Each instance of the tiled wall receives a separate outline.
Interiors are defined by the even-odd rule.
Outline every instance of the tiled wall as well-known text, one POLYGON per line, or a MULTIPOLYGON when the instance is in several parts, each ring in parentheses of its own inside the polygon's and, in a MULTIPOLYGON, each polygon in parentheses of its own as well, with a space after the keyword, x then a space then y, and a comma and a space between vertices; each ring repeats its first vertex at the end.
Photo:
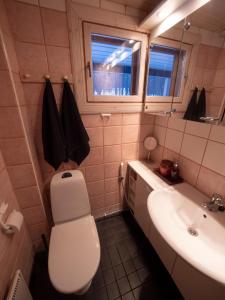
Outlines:
MULTIPOLYGON (((62 76, 66 74, 72 82, 70 53, 66 10, 65 5, 65 1, 36 1, 32 0, 28 1, 5 0, 8 16, 16 47, 16 51, 19 67, 21 80, 25 97, 24 106, 28 113, 31 136, 34 142, 39 164, 44 182, 44 187, 47 191, 49 187, 49 182, 55 171, 44 161, 41 137, 41 122, 42 100, 44 84, 43 75, 47 73, 51 75, 52 81, 57 103, 60 104, 62 88, 62 76), (29 73, 30 77, 28 80, 22 76, 29 73)), ((153 117, 143 115, 139 113, 135 114, 113 114, 110 119, 103 119, 98 115, 83 115, 82 117, 90 138, 91 150, 90 154, 80 167, 86 178, 93 214, 97 217, 121 208, 121 200, 118 179, 119 167, 121 160, 126 161, 130 159, 135 159, 144 155, 143 144, 144 137, 152 132, 153 117)), ((116 11, 121 14, 123 10, 118 12, 118 8, 124 7, 124 14, 129 14, 137 16, 143 15, 143 12, 127 7, 125 12, 125 6, 114 4, 109 1, 101 1, 101 5, 103 9, 116 11)), ((72 162, 69 164, 64 164, 59 170, 78 167, 72 162)), ((91 3, 96 6, 100 5, 99 1, 91 3)), ((49 204, 49 198, 46 206, 46 208, 49 204)), ((90 0, 86 3, 90 5, 90 0)))
POLYGON ((2 0, 0 2, 0 87, 1 91, 0 104, 0 146, 7 168, 14 189, 21 209, 26 221, 29 226, 29 230, 34 244, 38 247, 41 242, 41 233, 47 233, 47 229, 46 218, 43 206, 41 194, 41 181, 40 174, 36 160, 36 155, 34 150, 27 120, 27 114, 22 86, 20 80, 16 54, 4 4, 2 0))
MULTIPOLYGON (((20 232, 15 234, 11 236, 5 235, 0 229, 0 295, 0 299, 3 299, 5 294, 6 294, 10 284, 10 282, 14 274, 15 270, 21 269, 25 278, 28 283, 31 270, 33 259, 33 254, 32 243, 25 224, 24 222, 20 232)), ((19 207, 16 196, 14 192, 1 151, 0 152, 0 187, 1 191, 0 204, 3 200, 9 204, 7 214, 11 212, 13 208, 19 210, 19 207)))
POLYGON ((210 195, 215 192, 219 193, 225 196, 225 127, 221 126, 212 125, 172 118, 161 117, 157 116, 155 120, 153 135, 158 139, 159 145, 155 151, 154 149, 153 157, 157 162, 164 158, 178 161, 180 168, 182 177, 188 182, 207 195, 210 195))

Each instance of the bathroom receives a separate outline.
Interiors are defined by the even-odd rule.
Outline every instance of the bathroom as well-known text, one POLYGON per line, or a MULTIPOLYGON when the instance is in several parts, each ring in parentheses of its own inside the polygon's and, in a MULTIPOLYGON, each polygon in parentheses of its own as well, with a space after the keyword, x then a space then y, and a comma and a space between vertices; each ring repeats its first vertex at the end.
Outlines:
POLYGON ((225 129, 224 125, 225 95, 225 5, 223 0, 60 0, 0 0, 0 261, 0 299, 16 300, 47 299, 141 299, 225 299, 224 246, 225 211, 225 129), (68 125, 68 134, 77 138, 77 130, 69 130, 76 124, 82 132, 84 145, 80 152, 82 159, 62 159, 56 162, 56 156, 65 152, 63 141, 59 151, 56 126, 68 125), (69 96, 73 104, 62 113, 62 99, 66 104, 69 96), (47 110, 47 100, 52 101, 55 110, 47 110), (77 123, 68 121, 74 110, 77 123), (47 135, 49 128, 54 134, 47 135), (56 122, 54 127, 51 116, 56 122))

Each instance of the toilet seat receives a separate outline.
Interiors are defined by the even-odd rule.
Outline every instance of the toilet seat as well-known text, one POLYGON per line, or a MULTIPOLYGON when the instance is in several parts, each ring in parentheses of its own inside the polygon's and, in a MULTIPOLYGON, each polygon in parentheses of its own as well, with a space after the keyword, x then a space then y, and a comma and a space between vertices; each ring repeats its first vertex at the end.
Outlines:
POLYGON ((56 225, 52 228, 50 240, 48 266, 50 279, 53 285, 59 292, 66 293, 74 293, 84 288, 93 278, 99 265, 100 259, 100 245, 96 225, 93 216, 88 215, 81 218, 68 222, 56 225))

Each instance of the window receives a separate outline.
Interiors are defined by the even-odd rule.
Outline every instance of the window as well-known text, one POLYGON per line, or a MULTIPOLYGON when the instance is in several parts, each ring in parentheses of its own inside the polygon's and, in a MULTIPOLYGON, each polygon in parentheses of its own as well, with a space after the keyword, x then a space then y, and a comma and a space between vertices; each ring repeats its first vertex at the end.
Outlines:
POLYGON ((149 52, 149 64, 148 68, 147 81, 146 96, 151 98, 152 102, 156 101, 165 102, 171 102, 173 97, 177 98, 176 101, 178 101, 178 98, 182 97, 182 93, 184 88, 186 71, 187 73, 188 60, 190 53, 190 45, 183 45, 181 49, 177 42, 164 39, 157 39, 158 41, 151 45, 149 52))
POLYGON ((85 44, 85 51, 86 75, 88 101, 91 102, 95 101, 100 102, 119 102, 142 101, 142 97, 144 70, 144 54, 145 48, 143 44, 147 37, 143 34, 135 33, 128 31, 97 25, 86 23, 84 24, 85 44))

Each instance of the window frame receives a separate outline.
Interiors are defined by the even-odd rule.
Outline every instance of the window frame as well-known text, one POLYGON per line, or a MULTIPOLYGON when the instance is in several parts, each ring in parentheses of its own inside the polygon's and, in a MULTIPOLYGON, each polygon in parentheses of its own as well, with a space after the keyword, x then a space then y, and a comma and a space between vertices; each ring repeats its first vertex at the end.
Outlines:
POLYGON ((108 26, 93 23, 84 21, 82 25, 83 29, 84 47, 84 55, 85 77, 86 87, 87 103, 110 103, 114 104, 125 103, 143 103, 144 76, 145 74, 145 63, 147 44, 147 34, 108 26), (132 39, 141 42, 140 54, 139 67, 139 75, 137 93, 136 95, 119 96, 105 95, 94 95, 93 90, 93 77, 88 74, 93 74, 92 60, 91 41, 91 34, 93 33, 100 34, 115 37, 128 39, 132 39))
MULTIPOLYGON (((181 42, 162 37, 157 38, 153 40, 155 41, 150 42, 150 44, 166 46, 173 48, 180 49, 186 51, 186 61, 184 73, 181 84, 180 88, 180 92, 179 96, 147 96, 149 66, 151 57, 150 46, 148 49, 148 62, 146 68, 146 78, 145 97, 145 103, 149 103, 147 104, 154 103, 162 104, 173 103, 182 103, 183 99, 183 95, 185 94, 185 90, 188 89, 187 81, 188 75, 190 68, 189 69, 190 64, 192 49, 192 45, 183 42, 181 46, 180 43, 181 42)), ((177 79, 176 77, 175 81, 175 85, 176 85, 177 79)))

